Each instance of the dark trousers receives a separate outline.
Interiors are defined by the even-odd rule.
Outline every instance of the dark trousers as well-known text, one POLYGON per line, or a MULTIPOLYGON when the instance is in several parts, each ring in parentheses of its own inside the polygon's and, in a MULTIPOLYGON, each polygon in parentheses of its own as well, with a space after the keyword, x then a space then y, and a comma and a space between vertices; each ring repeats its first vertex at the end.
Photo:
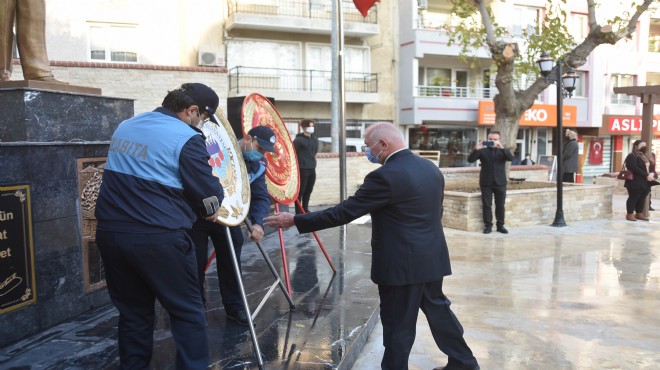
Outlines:
POLYGON ((575 173, 570 173, 566 172, 568 173, 563 173, 562 182, 567 183, 575 183, 575 173))
POLYGON ((383 327, 383 344, 385 348, 384 354, 381 364, 382 369, 400 370, 408 368, 408 358, 416 336, 416 326, 419 309, 423 311, 427 318, 431 332, 438 348, 448 356, 449 365, 470 368, 477 367, 477 361, 464 339, 462 326, 450 308, 451 303, 442 290, 443 279, 432 282, 401 286, 391 286, 379 285, 380 307, 381 320, 383 327))
POLYGON ((206 329, 205 311, 199 291, 194 245, 186 233, 181 231, 144 234, 140 233, 125 233, 97 230, 96 239, 103 261, 108 292, 119 313, 118 333, 120 369, 148 369, 152 356, 156 298, 169 314, 172 334, 176 345, 176 369, 207 369, 209 361, 209 352, 206 329))
POLYGON ((503 226, 505 222, 505 211, 506 189, 506 185, 498 186, 500 185, 492 185, 490 186, 481 186, 482 203, 483 213, 483 221, 485 227, 492 227, 492 209, 493 195, 495 202, 496 218, 497 226, 503 226))
MULTIPOLYGON (((191 230, 188 231, 195 245, 197 253, 197 259, 199 286, 203 298, 205 298, 205 291, 204 287, 206 267, 208 260, 208 238, 210 237, 216 253, 216 259, 218 282, 223 304, 227 311, 235 312, 241 310, 245 310, 240 292, 239 282, 233 264, 230 249, 230 245, 226 236, 226 226, 201 219, 198 219, 191 230)), ((244 241, 243 232, 239 226, 229 227, 234 249, 239 266, 242 247, 244 241)))
POLYGON ((633 188, 627 188, 629 196, 627 199, 626 204, 627 213, 630 214, 637 212, 638 213, 642 213, 644 209, 644 203, 647 197, 650 192, 650 187, 644 187, 642 188, 638 187, 633 188))
MULTIPOLYGON (((300 169, 300 185, 299 196, 298 198, 302 206, 306 213, 310 212, 308 207, 309 202, 314 185, 315 185, 316 175, 315 169, 300 169)), ((302 213, 297 206, 296 208, 296 214, 302 213)))

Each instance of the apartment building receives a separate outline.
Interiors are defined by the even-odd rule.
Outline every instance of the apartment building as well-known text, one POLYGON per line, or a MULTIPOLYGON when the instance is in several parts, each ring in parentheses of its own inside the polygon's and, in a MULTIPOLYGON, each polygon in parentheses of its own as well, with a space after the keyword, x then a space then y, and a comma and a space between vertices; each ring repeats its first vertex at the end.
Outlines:
MULTIPOLYGON (((298 120, 305 118, 316 119, 319 136, 330 136, 332 89, 331 79, 332 61, 331 35, 334 21, 332 15, 333 0, 146 0, 136 1, 114 0, 46 0, 47 20, 47 47, 56 77, 76 85, 101 88, 104 95, 135 99, 135 113, 149 111, 160 104, 165 92, 184 82, 193 81, 203 82, 213 87, 219 94, 223 111, 235 117, 244 97, 252 92, 271 98, 293 135, 298 132, 298 120)), ((367 124, 378 121, 393 121, 396 113, 394 95, 395 58, 393 17, 397 2, 386 2, 374 6, 366 17, 362 16, 351 1, 341 1, 345 41, 344 58, 347 137, 360 138, 367 124)), ((15 79, 23 78, 18 63, 15 69, 15 79)))
MULTIPOLYGON (((458 46, 449 46, 445 26, 455 21, 450 13, 451 5, 449 0, 407 0, 410 6, 401 6, 399 16, 399 90, 398 122, 402 125, 411 148, 441 150, 441 167, 469 166, 465 158, 476 142, 484 138, 494 122, 487 112, 492 111, 492 98, 498 92, 494 84, 493 65, 486 48, 475 50, 476 64, 468 66, 458 58, 460 51, 458 46)), ((622 155, 628 154, 631 142, 640 137, 642 105, 637 98, 613 94, 613 87, 660 84, 660 12, 657 5, 639 19, 637 31, 631 40, 623 40, 615 45, 600 45, 590 56, 587 63, 577 70, 580 80, 572 98, 564 98, 564 112, 573 114, 564 120, 564 126, 577 130, 580 137, 582 177, 589 177, 616 170, 622 155)), ((535 161, 539 156, 552 154, 552 141, 555 137, 556 121, 541 119, 556 112, 556 89, 548 88, 539 96, 533 108, 524 115, 521 121, 516 144, 519 158, 530 152, 535 161)), ((498 24, 507 27, 512 41, 521 41, 522 30, 538 30, 546 0, 518 0, 492 3, 498 24)), ((569 7, 567 25, 577 42, 581 42, 588 33, 586 1, 567 1, 569 7)), ((608 2, 599 9, 603 21, 622 13, 620 8, 608 8, 608 2)), ((660 128, 655 124, 655 132, 660 136, 660 128)))

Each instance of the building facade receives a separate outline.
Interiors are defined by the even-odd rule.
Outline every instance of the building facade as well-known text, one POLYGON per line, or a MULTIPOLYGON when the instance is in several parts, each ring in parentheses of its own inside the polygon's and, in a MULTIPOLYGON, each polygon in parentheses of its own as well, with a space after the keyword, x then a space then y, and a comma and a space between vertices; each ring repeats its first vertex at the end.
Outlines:
MULTIPOLYGON (((332 14, 333 0, 194 0, 149 0, 139 1, 109 0, 46 0, 47 22, 46 28, 48 53, 56 77, 72 84, 101 88, 104 95, 135 99, 135 114, 150 110, 159 105, 166 92, 185 82, 196 81, 208 84, 218 92, 224 113, 232 108, 227 106, 229 99, 233 104, 250 93, 259 93, 272 99, 293 135, 297 133, 299 119, 308 118, 318 121, 319 136, 330 136, 332 90, 331 81, 332 59, 331 36, 333 23, 332 14)), ((345 76, 347 137, 361 137, 364 129, 370 122, 394 120, 395 112, 394 76, 395 72, 392 19, 395 2, 388 2, 374 6, 366 17, 361 16, 351 1, 342 1, 345 39, 345 76)), ((20 65, 15 63, 14 79, 22 79, 20 65)))
MULTIPOLYGON (((492 98, 497 92, 494 82, 494 68, 486 47, 471 51, 476 61, 470 66, 460 60, 460 46, 448 44, 447 27, 457 21, 451 14, 451 2, 447 0, 407 0, 409 6, 402 6, 399 15, 399 101, 397 120, 406 133, 410 148, 416 149, 432 149, 441 151, 441 167, 469 166, 465 158, 478 140, 483 140, 494 123, 492 112, 492 98)), ((640 137, 641 126, 632 124, 611 126, 610 122, 641 122, 642 105, 637 98, 613 94, 613 87, 660 84, 660 12, 656 4, 639 19, 636 31, 631 40, 623 40, 615 45, 600 45, 589 57, 587 63, 578 69, 579 83, 571 98, 564 98, 564 126, 576 130, 580 137, 580 163, 582 177, 589 177, 616 170, 622 156, 629 152, 631 142, 640 137)), ((516 144, 518 157, 522 158, 529 152, 535 161, 541 156, 553 154, 552 145, 556 129, 556 90, 549 88, 539 95, 534 106, 526 112, 521 120, 516 144)), ((511 41, 522 42, 522 30, 533 31, 538 29, 545 9, 546 0, 517 0, 491 3, 497 22, 508 29, 511 41)), ((572 1, 568 3, 568 29, 579 44, 588 33, 586 2, 572 1)), ((622 12, 608 2, 599 8, 600 23, 622 12)))

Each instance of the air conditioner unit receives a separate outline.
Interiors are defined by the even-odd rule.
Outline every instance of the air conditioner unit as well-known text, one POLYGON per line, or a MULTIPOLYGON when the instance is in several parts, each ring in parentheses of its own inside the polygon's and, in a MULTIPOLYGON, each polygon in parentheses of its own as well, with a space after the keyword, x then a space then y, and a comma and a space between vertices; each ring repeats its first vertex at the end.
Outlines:
POLYGON ((199 51, 198 58, 198 66, 218 66, 225 67, 225 59, 223 53, 215 51, 199 51))

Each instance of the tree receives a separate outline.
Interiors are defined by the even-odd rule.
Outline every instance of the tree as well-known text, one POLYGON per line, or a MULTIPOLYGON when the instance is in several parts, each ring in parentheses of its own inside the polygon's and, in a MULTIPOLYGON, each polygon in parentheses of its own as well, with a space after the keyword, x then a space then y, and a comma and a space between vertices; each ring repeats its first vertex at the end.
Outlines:
MULTIPOLYGON (((505 28, 498 25, 489 4, 496 1, 502 2, 506 0, 450 0, 452 4, 452 15, 460 18, 461 22, 455 22, 447 27, 450 44, 458 44, 461 48, 461 57, 467 62, 474 61, 472 53, 485 45, 488 49, 496 69, 495 81, 498 92, 494 98, 496 118, 494 130, 500 131, 504 142, 515 148, 519 120, 525 111, 532 107, 536 97, 553 82, 539 76, 534 61, 545 51, 562 61, 562 70, 575 69, 585 64, 590 53, 598 46, 604 44, 615 44, 622 39, 631 37, 635 31, 637 21, 655 0, 636 0, 631 3, 629 10, 625 11, 602 24, 597 23, 599 4, 594 0, 585 0, 587 5, 589 31, 587 37, 578 45, 566 28, 566 0, 548 0, 538 29, 522 30, 522 46, 511 40, 511 36, 505 28), (534 80, 531 84, 525 83, 517 86, 525 78, 534 80)), ((556 65, 550 75, 556 75, 556 65)))

